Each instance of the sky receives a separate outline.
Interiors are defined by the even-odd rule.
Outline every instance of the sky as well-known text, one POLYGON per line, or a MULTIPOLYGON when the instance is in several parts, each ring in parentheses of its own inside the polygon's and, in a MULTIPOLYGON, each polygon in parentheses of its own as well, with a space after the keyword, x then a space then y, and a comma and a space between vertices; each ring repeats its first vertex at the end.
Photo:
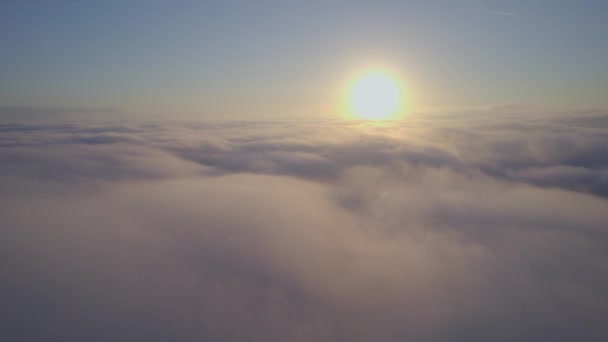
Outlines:
POLYGON ((113 110, 139 114, 231 118, 331 116, 337 114, 340 95, 353 77, 370 66, 382 66, 392 71, 405 86, 412 109, 418 111, 440 108, 529 105, 563 108, 590 108, 606 106, 608 89, 608 45, 604 43, 608 30, 608 3, 598 0, 510 0, 301 1, 122 1, 4 0, 0 2, 0 105, 6 107, 72 108, 113 110))

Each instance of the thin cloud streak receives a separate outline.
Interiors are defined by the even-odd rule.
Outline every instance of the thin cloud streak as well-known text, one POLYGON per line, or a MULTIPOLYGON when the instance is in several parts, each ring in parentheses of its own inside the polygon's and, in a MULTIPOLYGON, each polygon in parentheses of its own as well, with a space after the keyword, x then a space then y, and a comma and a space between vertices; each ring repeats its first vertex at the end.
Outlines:
POLYGON ((494 11, 490 11, 486 13, 499 15, 512 16, 516 16, 517 14, 518 13, 508 12, 494 11))

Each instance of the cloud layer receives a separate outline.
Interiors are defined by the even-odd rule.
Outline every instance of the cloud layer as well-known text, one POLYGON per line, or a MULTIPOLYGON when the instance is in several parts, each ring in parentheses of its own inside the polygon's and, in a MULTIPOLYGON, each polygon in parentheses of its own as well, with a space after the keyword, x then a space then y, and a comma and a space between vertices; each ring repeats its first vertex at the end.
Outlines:
POLYGON ((0 256, 1 340, 24 341, 472 341, 602 340, 608 333, 604 320, 608 312, 608 115, 601 112, 551 114, 504 111, 500 113, 413 116, 400 123, 380 124, 332 120, 248 122, 201 122, 133 121, 0 124, 0 256))

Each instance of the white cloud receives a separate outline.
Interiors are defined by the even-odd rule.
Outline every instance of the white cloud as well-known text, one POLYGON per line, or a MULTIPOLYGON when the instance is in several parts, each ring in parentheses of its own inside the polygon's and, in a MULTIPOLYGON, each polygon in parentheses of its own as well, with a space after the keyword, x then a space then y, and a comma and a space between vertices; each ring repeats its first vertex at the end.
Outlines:
POLYGON ((483 117, 421 117, 396 125, 369 125, 353 122, 180 123, 147 122, 4 125, 0 151, 0 218, 0 275, 3 280, 2 337, 13 341, 132 341, 136 340, 295 341, 496 340, 598 340, 608 333, 600 318, 608 314, 607 230, 608 204, 602 183, 608 161, 599 151, 606 146, 607 129, 600 125, 588 126, 584 117, 536 115, 526 120, 488 115, 483 117))

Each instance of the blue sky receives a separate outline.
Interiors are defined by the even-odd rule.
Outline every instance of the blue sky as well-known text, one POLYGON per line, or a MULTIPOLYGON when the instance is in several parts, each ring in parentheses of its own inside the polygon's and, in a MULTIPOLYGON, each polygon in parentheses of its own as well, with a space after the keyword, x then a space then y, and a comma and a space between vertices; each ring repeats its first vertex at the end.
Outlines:
POLYGON ((608 3, 604 1, 537 0, 533 1, 432 0, 393 1, 30 1, 0 1, 0 106, 75 107, 110 107, 135 112, 189 113, 204 116, 251 116, 331 115, 335 111, 340 91, 354 74, 371 65, 383 65, 394 71, 406 85, 414 109, 525 104, 559 107, 600 107, 608 105, 608 3))

